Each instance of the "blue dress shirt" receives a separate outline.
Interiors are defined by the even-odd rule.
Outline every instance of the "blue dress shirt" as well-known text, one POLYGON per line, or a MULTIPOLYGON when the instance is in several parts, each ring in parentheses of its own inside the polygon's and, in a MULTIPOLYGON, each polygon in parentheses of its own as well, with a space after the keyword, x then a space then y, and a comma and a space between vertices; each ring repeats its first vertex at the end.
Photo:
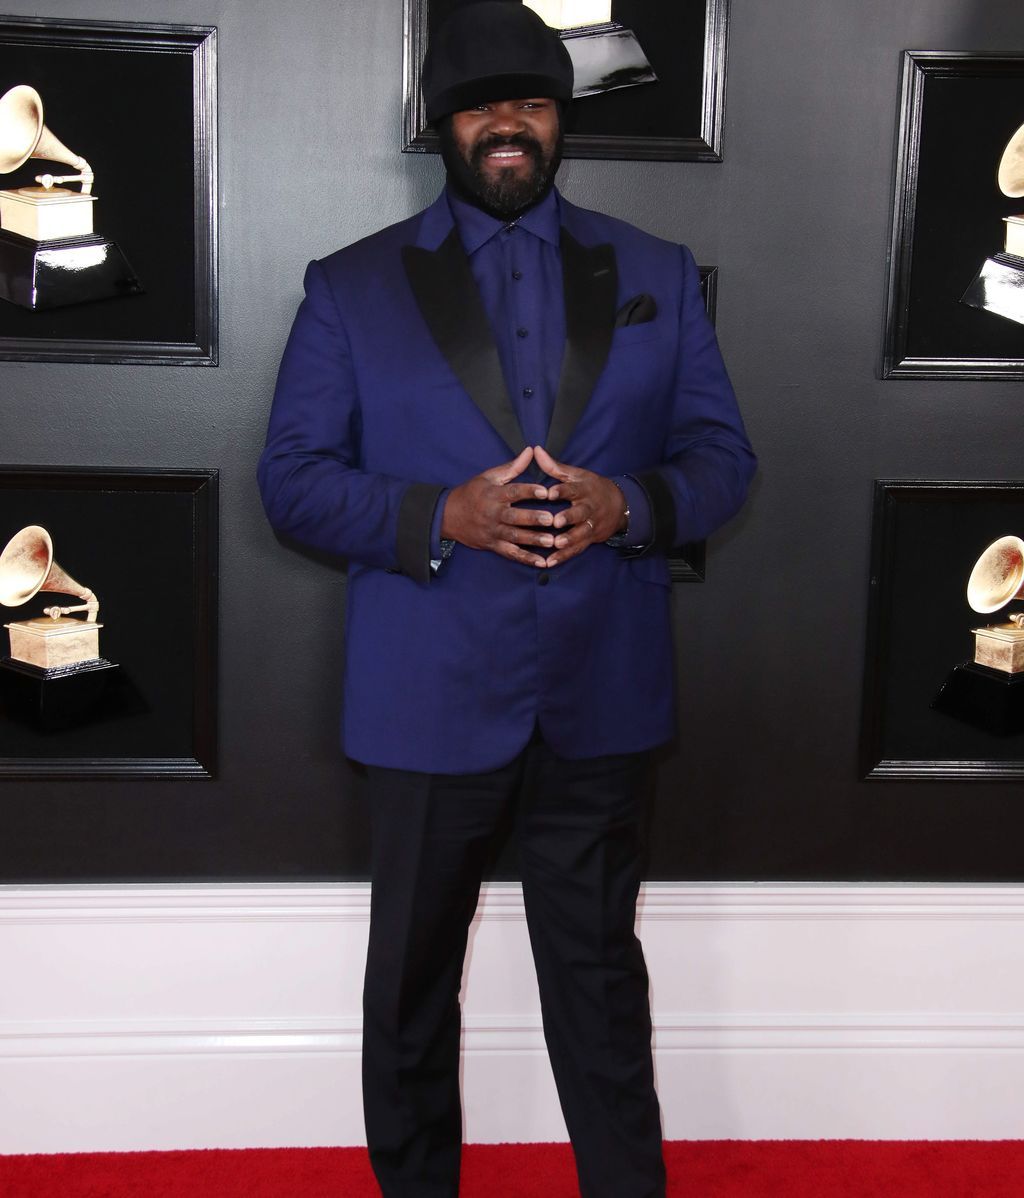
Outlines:
MULTIPOLYGON (((463 249, 467 255, 495 341, 508 393, 528 445, 545 445, 555 403, 566 342, 566 328, 560 243, 561 223, 558 194, 553 188, 542 201, 511 223, 503 222, 462 199, 449 188, 447 198, 463 249)), ((613 479, 623 492, 631 516, 625 544, 638 547, 650 539, 652 525, 649 504, 641 486, 632 477, 623 475, 613 479)), ((440 529, 446 493, 439 497, 433 528, 431 557, 440 557, 440 529)))

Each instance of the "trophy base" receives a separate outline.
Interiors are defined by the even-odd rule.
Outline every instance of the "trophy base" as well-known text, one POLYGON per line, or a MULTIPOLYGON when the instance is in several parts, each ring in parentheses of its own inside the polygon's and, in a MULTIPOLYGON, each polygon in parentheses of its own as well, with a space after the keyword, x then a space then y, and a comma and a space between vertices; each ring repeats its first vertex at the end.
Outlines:
POLYGON ((47 670, 72 666, 99 659, 99 631, 104 625, 66 617, 55 619, 44 617, 3 625, 10 633, 10 658, 14 661, 47 670))
POLYGON ((567 28, 560 31, 560 36, 573 62, 574 74, 573 99, 597 95, 610 91, 657 82, 658 78, 634 32, 614 20, 609 22, 567 28))
POLYGON ((932 703, 932 708, 1000 736, 1008 736, 1024 731, 1024 673, 1012 674, 973 662, 967 662, 955 667, 949 674, 932 703))
POLYGON ((45 669, 8 658, 0 659, 0 695, 9 718, 28 723, 46 731, 64 728, 89 718, 103 696, 113 672, 119 669, 118 665, 99 658, 69 666, 45 669))
POLYGON ((25 187, 0 191, 0 226, 7 231, 38 241, 94 234, 93 219, 93 207, 97 197, 61 187, 25 187))
POLYGON ((1024 628, 1020 627, 1014 622, 1004 624, 987 626, 973 630, 975 638, 975 663, 1012 675, 1024 673, 1024 628))
POLYGON ((960 303, 1001 316, 1024 325, 1024 258, 1004 253, 1000 253, 985 260, 977 275, 961 298, 960 303))
POLYGON ((35 311, 139 294, 144 290, 125 256, 115 242, 96 234, 39 241, 0 229, 0 298, 20 307, 35 311))

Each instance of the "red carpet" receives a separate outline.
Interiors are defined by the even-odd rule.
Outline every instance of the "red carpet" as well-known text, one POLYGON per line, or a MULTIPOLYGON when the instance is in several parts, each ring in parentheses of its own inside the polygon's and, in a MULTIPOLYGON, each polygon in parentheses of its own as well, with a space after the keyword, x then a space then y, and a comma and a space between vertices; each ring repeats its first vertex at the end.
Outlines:
MULTIPOLYGON (((670 1198, 1018 1198, 1024 1195, 1024 1142, 709 1141, 666 1144, 670 1198)), ((0 1156, 0 1195, 4 1198, 379 1198, 364 1149, 276 1149, 268 1150, 28 1156, 0 1156)), ((468 1146, 465 1153, 462 1198, 577 1198, 571 1156, 567 1145, 529 1145, 468 1146)))

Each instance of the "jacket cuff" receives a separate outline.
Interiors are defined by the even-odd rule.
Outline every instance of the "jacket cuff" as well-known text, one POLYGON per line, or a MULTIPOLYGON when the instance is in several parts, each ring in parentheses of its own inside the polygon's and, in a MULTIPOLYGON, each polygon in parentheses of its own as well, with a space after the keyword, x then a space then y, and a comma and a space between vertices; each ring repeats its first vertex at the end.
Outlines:
POLYGON ((676 547, 676 516, 674 499, 669 485, 657 470, 651 470, 633 476, 643 489, 648 499, 652 524, 652 536, 648 547, 662 550, 668 552, 676 547))
POLYGON ((396 555, 401 572, 417 582, 426 584, 430 581, 431 536, 436 506, 440 495, 446 488, 442 485, 414 483, 407 488, 400 505, 397 526, 396 555))

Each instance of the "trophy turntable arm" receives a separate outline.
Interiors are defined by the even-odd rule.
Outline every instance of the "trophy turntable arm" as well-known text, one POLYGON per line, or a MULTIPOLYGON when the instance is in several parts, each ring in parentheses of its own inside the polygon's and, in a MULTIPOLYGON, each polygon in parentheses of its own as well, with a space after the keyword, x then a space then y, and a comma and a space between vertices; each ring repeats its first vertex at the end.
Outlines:
POLYGON ((98 600, 94 592, 86 588, 82 588, 78 591, 69 592, 86 601, 80 605, 68 606, 53 606, 44 608, 44 614, 55 620, 74 612, 84 611, 88 613, 86 623, 96 623, 99 607, 98 600))
POLYGON ((35 181, 45 189, 50 190, 56 185, 71 182, 78 182, 82 183, 81 194, 86 195, 91 194, 92 187, 94 180, 94 173, 88 161, 80 156, 75 156, 74 160, 67 163, 80 173, 76 174, 57 176, 47 173, 35 177, 35 181))

